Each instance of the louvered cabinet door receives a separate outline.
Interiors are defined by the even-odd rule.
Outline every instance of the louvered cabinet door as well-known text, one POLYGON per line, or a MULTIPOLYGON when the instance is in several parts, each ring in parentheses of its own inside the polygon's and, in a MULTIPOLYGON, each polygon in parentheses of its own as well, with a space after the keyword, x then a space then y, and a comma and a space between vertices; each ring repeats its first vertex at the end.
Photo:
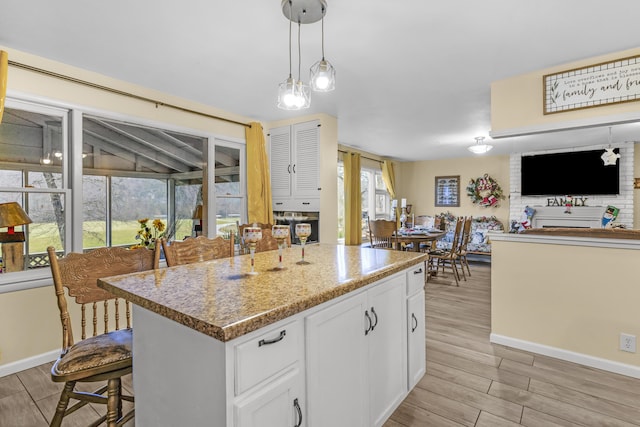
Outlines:
POLYGON ((313 197, 319 197, 320 191, 320 172, 319 143, 320 129, 318 121, 312 121, 298 124, 293 126, 293 139, 292 143, 293 163, 292 167, 293 187, 292 192, 294 197, 298 198, 313 197))
POLYGON ((275 198, 287 198, 291 196, 292 190, 291 181, 292 173, 291 150, 291 130, 289 125, 285 127, 270 129, 270 168, 272 195, 275 198))

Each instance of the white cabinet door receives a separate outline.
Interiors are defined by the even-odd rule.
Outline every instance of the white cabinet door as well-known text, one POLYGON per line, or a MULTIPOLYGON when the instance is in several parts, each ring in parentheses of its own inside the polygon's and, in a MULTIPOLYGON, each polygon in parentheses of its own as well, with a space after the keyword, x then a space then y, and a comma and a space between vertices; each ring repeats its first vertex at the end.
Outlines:
POLYGON ((307 374, 308 427, 326 427, 330 426, 369 427, 368 410, 367 358, 368 352, 365 331, 369 325, 365 321, 364 315, 366 308, 366 293, 361 293, 306 317, 306 328, 307 344, 306 348, 307 374))
POLYGON ((425 291, 423 290, 407 298, 408 352, 408 390, 411 390, 420 380, 424 375, 426 371, 425 325, 425 291))
POLYGON ((282 197, 290 197, 292 193, 291 180, 292 167, 291 162, 291 133, 290 126, 285 127, 270 129, 270 167, 272 194, 273 198, 282 197))
POLYGON ((320 179, 319 140, 319 129, 317 121, 312 121, 299 124, 293 126, 293 163, 292 167, 293 177, 293 195, 296 197, 319 197, 320 179))
POLYGON ((317 210, 309 200, 319 198, 320 190, 319 121, 311 121, 269 130, 270 140, 270 167, 272 191, 272 197, 278 202, 274 204, 274 210, 317 210), (293 209, 292 200, 301 201, 302 209, 293 209))
POLYGON ((303 388, 301 371, 297 368, 277 379, 272 383, 247 396, 235 404, 235 427, 281 427, 286 426, 299 427, 303 425, 304 419, 302 392, 303 388))
POLYGON ((369 357, 369 382, 371 426, 381 426, 400 403, 407 392, 407 351, 406 318, 406 277, 403 273, 368 291, 368 301, 367 308, 373 320, 372 328, 368 335, 369 357))

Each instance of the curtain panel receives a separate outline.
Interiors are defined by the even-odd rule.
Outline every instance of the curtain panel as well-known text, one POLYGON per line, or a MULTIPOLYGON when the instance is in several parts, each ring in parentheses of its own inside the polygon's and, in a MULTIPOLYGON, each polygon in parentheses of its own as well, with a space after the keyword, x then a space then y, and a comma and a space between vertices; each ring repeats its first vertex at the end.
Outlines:
POLYGON ((272 196, 271 191, 269 164, 263 130, 261 124, 257 122, 251 122, 249 127, 246 128, 247 160, 247 193, 248 215, 248 223, 253 223, 255 222, 273 224, 272 196))
POLYGON ((345 245, 360 245, 362 242, 362 218, 360 176, 360 155, 357 153, 348 152, 343 156, 344 170, 345 217, 345 245))

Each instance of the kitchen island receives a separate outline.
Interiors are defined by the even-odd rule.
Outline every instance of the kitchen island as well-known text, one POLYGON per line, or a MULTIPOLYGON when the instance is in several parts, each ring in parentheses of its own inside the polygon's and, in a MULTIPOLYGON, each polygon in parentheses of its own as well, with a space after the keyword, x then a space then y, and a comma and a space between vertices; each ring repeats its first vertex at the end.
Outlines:
POLYGON ((140 426, 186 425, 193 426, 381 426, 424 373, 425 360, 424 307, 424 279, 426 255, 348 246, 319 244, 306 247, 307 265, 298 265, 300 247, 284 250, 284 270, 277 270, 277 251, 255 254, 256 275, 250 275, 249 255, 102 279, 100 286, 134 303, 134 386, 136 397, 136 424, 140 426))

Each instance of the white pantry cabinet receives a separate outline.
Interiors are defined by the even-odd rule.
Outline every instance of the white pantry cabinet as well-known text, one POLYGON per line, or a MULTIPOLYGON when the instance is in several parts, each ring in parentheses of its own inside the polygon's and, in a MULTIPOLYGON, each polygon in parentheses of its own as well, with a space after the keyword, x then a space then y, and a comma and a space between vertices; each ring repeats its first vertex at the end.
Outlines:
POLYGON ((320 163, 319 150, 320 132, 319 121, 315 120, 269 130, 270 142, 270 167, 273 203, 273 209, 277 211, 319 211, 320 183, 320 163))

